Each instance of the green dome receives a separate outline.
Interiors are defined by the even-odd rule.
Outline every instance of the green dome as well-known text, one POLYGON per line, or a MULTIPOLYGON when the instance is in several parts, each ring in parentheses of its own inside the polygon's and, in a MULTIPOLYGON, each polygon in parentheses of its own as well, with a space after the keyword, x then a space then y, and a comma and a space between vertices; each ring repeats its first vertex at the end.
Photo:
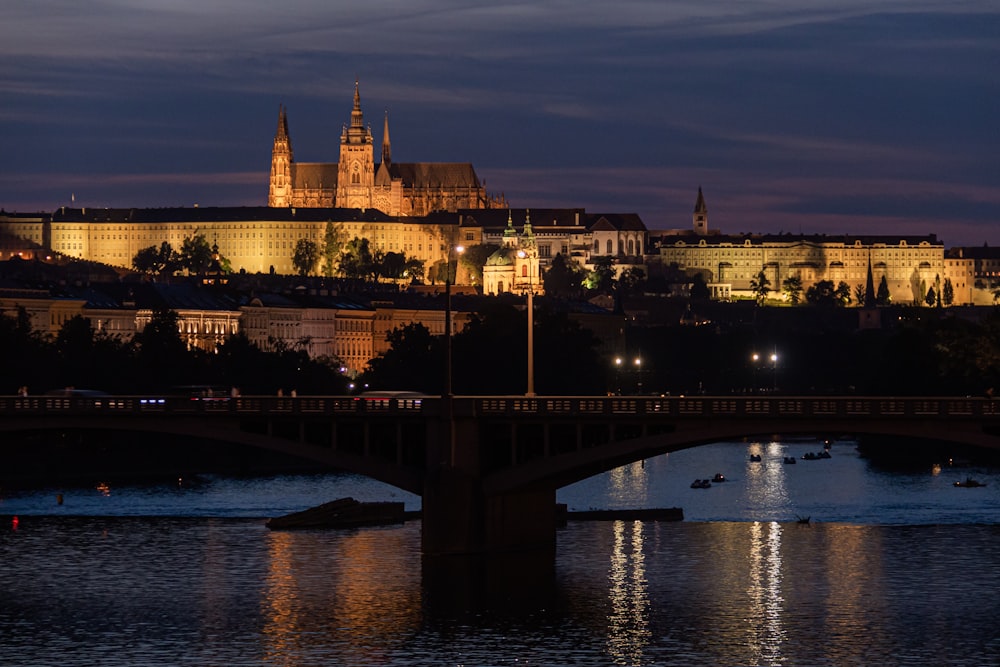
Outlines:
POLYGON ((512 266, 514 263, 514 254, 511 248, 507 247, 502 247, 489 256, 486 262, 486 266, 512 266))

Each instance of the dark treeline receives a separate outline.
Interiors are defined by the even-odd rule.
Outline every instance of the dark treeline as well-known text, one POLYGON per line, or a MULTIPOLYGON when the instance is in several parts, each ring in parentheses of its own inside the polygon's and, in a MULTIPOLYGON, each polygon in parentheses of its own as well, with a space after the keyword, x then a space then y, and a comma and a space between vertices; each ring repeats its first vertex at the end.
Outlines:
POLYGON ((0 391, 11 394, 25 386, 32 394, 69 387, 100 390, 118 394, 134 394, 167 391, 179 386, 204 385, 239 388, 243 394, 275 394, 278 390, 317 394, 345 394, 347 381, 339 372, 339 365, 330 360, 310 360, 304 350, 287 349, 270 352, 260 350, 241 334, 230 337, 213 353, 187 347, 178 333, 177 316, 173 311, 156 312, 150 323, 129 342, 93 330, 87 318, 77 316, 67 321, 55 337, 44 336, 32 330, 25 311, 0 315, 0 348, 5 351, 6 362, 0 366, 0 391))
MULTIPOLYGON (((678 304, 676 317, 660 318, 661 325, 633 322, 625 328, 625 349, 611 353, 593 334, 567 315, 557 299, 535 299, 535 392, 544 395, 602 395, 606 393, 734 394, 755 393, 891 395, 991 395, 994 387, 1000 388, 1000 311, 993 309, 884 308, 880 328, 858 329, 858 309, 756 307, 751 304, 700 304, 697 317, 678 304)), ((176 314, 163 310, 130 342, 94 332, 85 317, 71 318, 55 337, 44 337, 30 328, 27 315, 22 310, 0 316, 0 342, 6 358, 0 369, 0 392, 11 393, 26 385, 32 394, 70 386, 126 394, 163 391, 182 385, 237 387, 244 395, 296 391, 300 394, 329 395, 351 392, 335 359, 310 359, 304 349, 259 350, 241 333, 226 340, 215 353, 188 349, 178 334, 176 314)), ((467 327, 452 336, 452 389, 455 394, 523 394, 527 387, 527 318, 523 298, 484 299, 467 327)), ((413 390, 435 395, 445 391, 446 340, 416 323, 390 333, 391 350, 374 360, 355 388, 413 390)))

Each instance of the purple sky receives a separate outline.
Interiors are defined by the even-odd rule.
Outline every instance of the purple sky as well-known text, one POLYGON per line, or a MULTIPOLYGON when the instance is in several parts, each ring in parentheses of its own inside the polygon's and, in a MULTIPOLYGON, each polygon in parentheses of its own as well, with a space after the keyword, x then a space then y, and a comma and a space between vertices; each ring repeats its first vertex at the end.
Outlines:
POLYGON ((394 161, 471 161, 491 192, 504 193, 515 207, 584 207, 591 212, 638 212, 650 229, 689 228, 698 186, 704 187, 711 227, 727 232, 935 234, 948 245, 1000 245, 1000 11, 995 0, 932 2, 913 0, 795 0, 562 1, 368 0, 363 3, 243 0, 9 0, 0 5, 0 206, 8 211, 49 211, 64 205, 122 207, 264 205, 278 105, 285 104, 297 161, 336 161, 341 126, 349 121, 355 77, 360 79, 363 111, 380 143, 383 113, 388 109, 394 161))

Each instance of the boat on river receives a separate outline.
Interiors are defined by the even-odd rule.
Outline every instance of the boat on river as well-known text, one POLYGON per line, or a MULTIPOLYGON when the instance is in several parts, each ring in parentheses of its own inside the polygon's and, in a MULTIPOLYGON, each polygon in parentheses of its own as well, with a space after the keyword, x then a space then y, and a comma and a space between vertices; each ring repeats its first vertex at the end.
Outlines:
POLYGON ((958 481, 954 482, 954 486, 964 488, 974 488, 986 486, 986 484, 974 479, 968 476, 965 481, 958 481))
POLYGON ((361 502, 349 497, 336 500, 305 510, 267 520, 266 526, 271 529, 336 528, 347 528, 404 523, 406 515, 403 502, 361 502))

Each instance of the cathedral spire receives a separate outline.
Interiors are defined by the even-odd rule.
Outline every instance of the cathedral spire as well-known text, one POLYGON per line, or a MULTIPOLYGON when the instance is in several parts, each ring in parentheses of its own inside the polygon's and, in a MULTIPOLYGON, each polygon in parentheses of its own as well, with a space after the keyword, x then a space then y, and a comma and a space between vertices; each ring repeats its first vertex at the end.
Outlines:
POLYGON ((351 118, 351 129, 363 129, 363 116, 360 105, 359 82, 357 78, 356 81, 351 118))
POLYGON ((291 157, 292 149, 288 130, 287 117, 287 111, 285 105, 279 105, 279 114, 276 132, 274 140, 275 149, 283 148, 291 157))
POLYGON ((382 163, 388 166, 391 162, 391 154, 389 132, 388 110, 385 111, 384 126, 382 148, 382 163))

